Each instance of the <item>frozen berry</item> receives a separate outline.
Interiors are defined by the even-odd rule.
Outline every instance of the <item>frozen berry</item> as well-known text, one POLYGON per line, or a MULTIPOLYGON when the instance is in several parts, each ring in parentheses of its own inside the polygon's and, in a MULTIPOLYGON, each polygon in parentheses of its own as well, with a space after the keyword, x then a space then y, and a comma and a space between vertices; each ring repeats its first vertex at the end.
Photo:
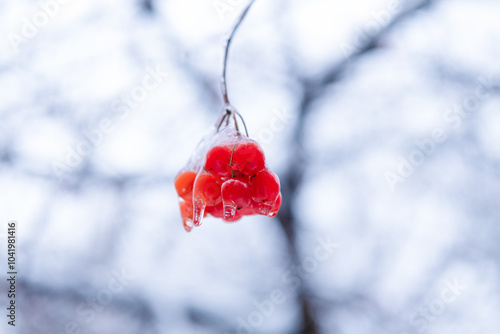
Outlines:
POLYGON ((279 194, 280 190, 279 178, 275 173, 269 170, 262 170, 253 177, 250 181, 251 188, 252 194, 252 198, 255 202, 260 203, 274 204, 279 194))
POLYGON ((247 175, 252 176, 256 174, 260 171, 265 168, 265 159, 263 151, 257 143, 252 141, 248 141, 239 144, 235 147, 232 159, 232 168, 243 173, 247 175))
POLYGON ((194 200, 201 200, 208 206, 212 206, 218 204, 221 200, 221 181, 217 178, 212 175, 208 174, 199 174, 195 181, 194 188, 194 200))
POLYGON ((206 170, 211 174, 223 178, 229 178, 232 174, 232 170, 230 164, 231 157, 232 153, 232 147, 228 146, 215 146, 207 153, 205 165, 206 170))
POLYGON ((192 201, 192 194, 194 182, 197 174, 191 171, 186 171, 181 174, 176 178, 175 183, 175 188, 177 192, 178 195, 182 198, 187 201, 192 201))
POLYGON ((276 174, 266 168, 264 152, 258 143, 227 126, 215 135, 211 135, 203 140, 201 146, 193 155, 185 168, 190 171, 181 172, 175 180, 175 187, 180 200, 180 209, 184 227, 189 232, 195 226, 200 226, 205 216, 209 214, 226 222, 234 222, 240 220, 243 216, 259 214, 273 217, 277 215, 282 202, 279 179, 276 174), (208 151, 204 157, 202 154, 208 147, 208 151), (192 170, 200 171, 195 173, 192 170))
POLYGON ((224 208, 224 218, 228 219, 232 219, 237 211, 247 207, 251 201, 251 192, 250 188, 248 184, 238 180, 234 179, 226 180, 222 185, 221 193, 222 195, 222 200, 224 208))

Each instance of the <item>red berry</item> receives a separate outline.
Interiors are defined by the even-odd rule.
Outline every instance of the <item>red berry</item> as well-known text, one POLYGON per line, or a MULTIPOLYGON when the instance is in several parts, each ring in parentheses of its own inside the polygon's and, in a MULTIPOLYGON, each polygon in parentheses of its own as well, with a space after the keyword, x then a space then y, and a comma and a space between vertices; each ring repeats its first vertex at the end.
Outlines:
POLYGON ((279 178, 275 173, 269 170, 262 170, 253 177, 250 181, 251 188, 252 194, 252 198, 255 202, 260 203, 269 203, 274 204, 279 194, 280 190, 279 178))
POLYGON ((232 152, 232 147, 228 146, 215 146, 207 153, 205 165, 206 170, 211 174, 223 178, 227 178, 231 176, 232 172, 231 168, 230 163, 232 152))
POLYGON ((265 159, 264 154, 258 143, 251 141, 238 144, 234 150, 232 161, 232 168, 243 173, 247 175, 252 176, 256 174, 260 171, 265 168, 265 159))
POLYGON ((221 200, 221 181, 217 178, 212 175, 208 174, 199 174, 195 181, 194 188, 194 201, 199 200, 203 201, 206 206, 212 206, 218 204, 221 200))
POLYGON ((181 174, 176 178, 175 183, 175 188, 177 192, 178 195, 182 198, 187 201, 192 201, 192 194, 194 182, 197 174, 191 171, 186 171, 181 174))
POLYGON ((214 217, 217 218, 223 218, 224 214, 223 204, 222 202, 214 206, 210 206, 206 208, 206 211, 214 217))
POLYGON ((235 216, 236 211, 245 208, 250 204, 251 200, 251 192, 250 188, 248 184, 235 179, 231 179, 226 181, 222 185, 221 193, 222 195, 222 200, 224 208, 224 218, 231 219, 235 216))
POLYGON ((263 215, 267 215, 271 212, 272 208, 278 197, 280 190, 279 178, 276 174, 269 170, 261 170, 255 177, 251 178, 250 182, 252 194, 252 199, 258 203, 258 212, 263 215))

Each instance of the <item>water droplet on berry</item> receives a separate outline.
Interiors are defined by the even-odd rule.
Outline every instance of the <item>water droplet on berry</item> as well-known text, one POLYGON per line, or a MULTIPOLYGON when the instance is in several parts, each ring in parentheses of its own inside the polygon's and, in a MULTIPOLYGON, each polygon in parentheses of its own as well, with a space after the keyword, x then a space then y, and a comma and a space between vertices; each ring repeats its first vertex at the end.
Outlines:
POLYGON ((234 219, 236 212, 236 206, 231 205, 224 203, 223 206, 224 215, 224 219, 229 220, 234 219))
POLYGON ((195 200, 194 205, 193 218, 193 222, 194 226, 199 226, 202 224, 203 218, 205 214, 205 210, 206 206, 204 202, 199 200, 195 200))

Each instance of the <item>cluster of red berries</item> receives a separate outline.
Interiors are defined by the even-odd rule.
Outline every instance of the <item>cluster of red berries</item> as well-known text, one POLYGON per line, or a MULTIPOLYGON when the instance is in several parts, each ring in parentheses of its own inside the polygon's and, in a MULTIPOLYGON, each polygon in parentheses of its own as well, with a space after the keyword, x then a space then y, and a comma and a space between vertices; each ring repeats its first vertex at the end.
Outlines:
POLYGON ((198 173, 188 170, 179 174, 175 181, 175 187, 180 199, 180 209, 184 227, 187 232, 191 231, 192 227, 201 225, 203 217, 209 214, 217 218, 221 218, 227 222, 234 222, 246 215, 253 215, 258 214, 272 217, 276 216, 281 205, 280 185, 278 176, 266 167, 264 154, 258 143, 245 137, 238 138, 212 147, 206 155, 204 164, 198 173))

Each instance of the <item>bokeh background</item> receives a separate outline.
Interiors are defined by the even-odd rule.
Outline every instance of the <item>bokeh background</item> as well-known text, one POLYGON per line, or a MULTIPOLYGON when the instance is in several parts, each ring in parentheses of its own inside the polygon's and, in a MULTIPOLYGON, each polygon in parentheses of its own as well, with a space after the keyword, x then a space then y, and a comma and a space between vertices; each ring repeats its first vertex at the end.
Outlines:
MULTIPOLYGON (((245 118, 252 137, 263 145, 269 165, 281 178, 284 202, 278 218, 248 217, 232 225, 210 218, 188 235, 182 227, 173 181, 202 137, 214 123, 223 108, 219 87, 224 39, 248 2, 241 0, 41 0, 0 1, 0 191, 1 249, 6 250, 7 221, 18 221, 18 315, 16 328, 6 325, 6 279, 0 281, 1 333, 144 333, 197 333, 330 334, 497 333, 500 326, 500 209, 500 2, 491 0, 401 1, 256 0, 234 41, 227 68, 230 99, 245 118)), ((6 251, 1 252, 2 277, 6 277, 6 251)))

